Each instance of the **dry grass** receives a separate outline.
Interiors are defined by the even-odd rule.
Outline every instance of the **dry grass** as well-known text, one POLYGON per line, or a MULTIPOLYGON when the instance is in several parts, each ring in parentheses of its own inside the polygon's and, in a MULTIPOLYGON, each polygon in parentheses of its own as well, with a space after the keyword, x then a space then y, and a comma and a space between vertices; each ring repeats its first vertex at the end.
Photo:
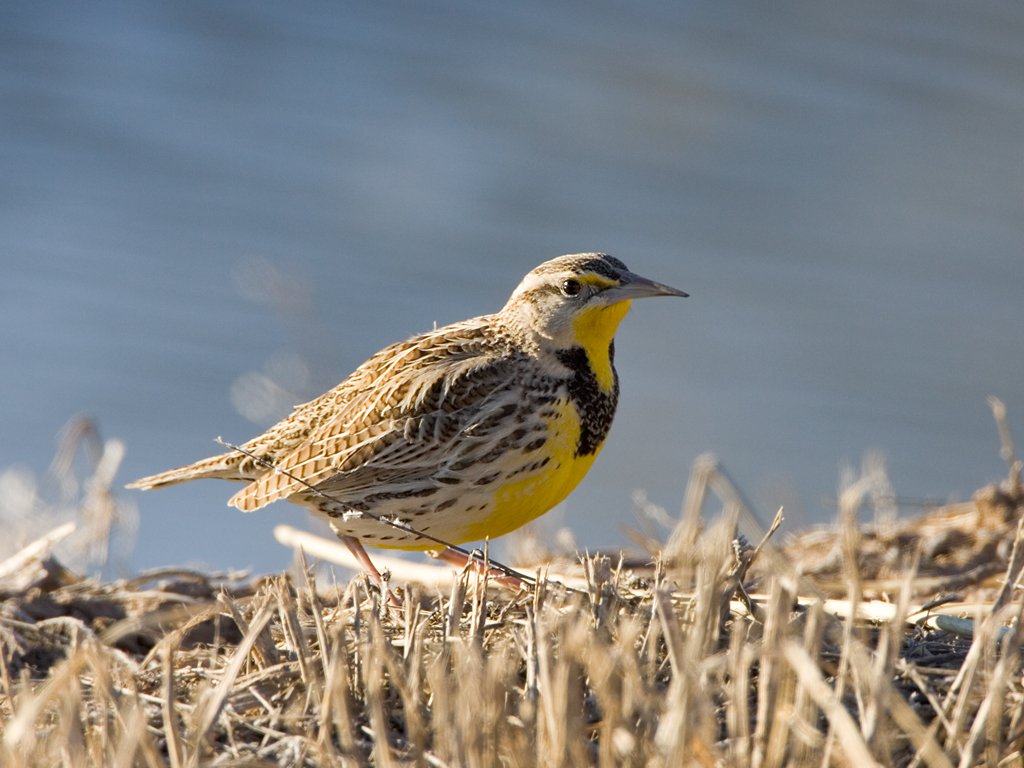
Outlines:
POLYGON ((557 580, 581 586, 576 592, 548 583, 521 595, 494 589, 476 572, 458 575, 443 592, 407 584, 401 610, 389 610, 360 577, 342 586, 315 585, 307 571, 251 582, 228 576, 168 570, 104 584, 72 573, 48 556, 48 540, 0 565, 0 719, 0 766, 399 765, 451 766, 614 765, 802 766, 806 765, 1021 766, 1024 738, 1022 594, 1024 496, 1017 467, 1004 487, 983 489, 974 503, 934 511, 917 520, 856 525, 858 509, 877 500, 884 480, 869 470, 840 499, 840 526, 752 548, 734 535, 743 501, 707 461, 693 476, 685 514, 649 567, 596 557, 560 567, 557 580), (717 482, 723 509, 718 522, 706 528, 699 521, 717 482))

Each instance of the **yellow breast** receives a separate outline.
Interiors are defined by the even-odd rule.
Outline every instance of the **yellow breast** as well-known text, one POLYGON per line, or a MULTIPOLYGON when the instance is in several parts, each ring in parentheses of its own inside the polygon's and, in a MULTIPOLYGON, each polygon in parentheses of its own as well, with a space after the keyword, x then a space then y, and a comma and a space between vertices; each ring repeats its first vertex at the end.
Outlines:
POLYGON ((586 475, 599 451, 578 458, 575 453, 580 434, 580 419, 573 405, 566 401, 556 410, 556 415, 549 423, 549 437, 544 447, 529 459, 548 458, 547 464, 535 473, 500 485, 494 489, 493 501, 484 519, 468 520, 461 540, 468 541, 501 536, 540 516, 565 499, 586 475))

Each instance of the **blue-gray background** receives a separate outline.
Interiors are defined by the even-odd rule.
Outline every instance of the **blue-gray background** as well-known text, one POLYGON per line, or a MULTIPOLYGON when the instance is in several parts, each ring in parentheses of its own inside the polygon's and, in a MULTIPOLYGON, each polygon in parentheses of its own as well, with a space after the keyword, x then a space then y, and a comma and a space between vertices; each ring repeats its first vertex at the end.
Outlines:
MULTIPOLYGON (((244 441, 300 402, 331 386, 380 346, 429 327, 497 309, 526 270, 557 253, 605 249, 644 274, 692 292, 692 299, 640 302, 620 330, 618 350, 624 397, 611 440, 590 476, 548 525, 569 525, 583 546, 619 544, 633 517, 633 489, 674 511, 693 457, 714 450, 762 512, 786 503, 792 527, 830 517, 840 466, 875 448, 885 453, 896 492, 906 500, 962 498, 1005 473, 985 396, 1003 396, 1017 425, 1024 410, 1024 5, 1017 2, 697 3, 165 3, 4 3, 0 47, 0 463, 44 471, 62 423, 82 411, 127 444, 123 481, 215 453, 214 435, 244 441)), ((282 504, 248 517, 223 506, 231 486, 207 481, 137 497, 141 521, 134 567, 186 562, 271 569, 289 562, 268 531, 279 520, 307 525, 305 512, 282 504)))

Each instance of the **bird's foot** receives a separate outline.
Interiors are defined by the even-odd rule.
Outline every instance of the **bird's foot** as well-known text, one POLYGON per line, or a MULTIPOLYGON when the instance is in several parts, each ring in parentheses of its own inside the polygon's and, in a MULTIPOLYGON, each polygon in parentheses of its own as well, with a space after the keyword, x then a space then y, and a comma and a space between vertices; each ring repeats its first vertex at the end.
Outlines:
POLYGON ((501 586, 514 591, 518 591, 529 586, 524 580, 509 573, 505 570, 489 565, 485 565, 485 560, 478 556, 470 556, 450 548, 438 551, 428 551, 427 554, 434 559, 440 560, 460 569, 471 568, 481 574, 486 571, 489 580, 493 581, 501 586))
POLYGON ((381 573, 374 564, 358 539, 350 536, 340 536, 342 540, 356 559, 360 562, 371 581, 379 587, 386 603, 393 608, 401 608, 404 602, 390 586, 390 579, 381 573))

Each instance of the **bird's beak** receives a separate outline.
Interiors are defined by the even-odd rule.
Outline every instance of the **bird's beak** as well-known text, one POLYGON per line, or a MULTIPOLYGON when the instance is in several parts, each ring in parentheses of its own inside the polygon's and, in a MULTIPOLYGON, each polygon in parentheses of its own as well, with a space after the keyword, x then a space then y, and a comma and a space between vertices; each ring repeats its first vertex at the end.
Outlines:
POLYGON ((599 295, 606 303, 610 304, 633 299, 660 296, 673 296, 686 297, 690 295, 683 291, 654 281, 628 271, 621 274, 621 285, 603 291, 599 295))

